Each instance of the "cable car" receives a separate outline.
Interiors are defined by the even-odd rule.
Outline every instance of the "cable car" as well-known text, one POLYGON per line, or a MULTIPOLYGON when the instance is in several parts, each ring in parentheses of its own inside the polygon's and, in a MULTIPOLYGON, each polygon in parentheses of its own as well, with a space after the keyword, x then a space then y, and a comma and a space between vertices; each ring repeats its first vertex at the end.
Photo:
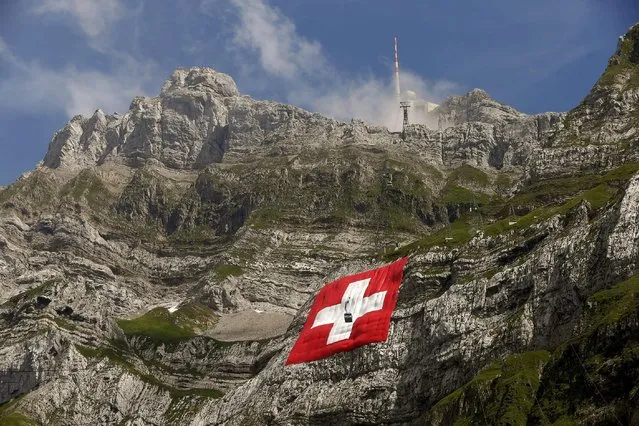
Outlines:
POLYGON ((350 301, 350 297, 345 303, 344 321, 347 323, 351 323, 353 322, 353 318, 352 313, 348 312, 348 306, 350 301))

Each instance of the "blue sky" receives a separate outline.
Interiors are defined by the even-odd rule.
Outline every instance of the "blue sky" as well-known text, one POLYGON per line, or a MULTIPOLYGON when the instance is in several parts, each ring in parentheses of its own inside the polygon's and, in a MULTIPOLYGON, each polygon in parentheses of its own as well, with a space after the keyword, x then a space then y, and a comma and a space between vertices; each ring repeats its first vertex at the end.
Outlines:
POLYGON ((496 99, 527 113, 570 110, 584 97, 603 70, 616 45, 617 38, 639 19, 639 3, 634 0, 486 0, 482 1, 366 0, 10 0, 0 3, 0 186, 10 183, 42 159, 53 133, 75 114, 90 115, 98 107, 109 113, 126 111, 133 95, 157 95, 164 81, 176 67, 209 66, 232 75, 243 93, 259 98, 291 103, 347 121, 353 116, 387 124, 386 102, 392 94, 392 45, 395 34, 399 37, 403 88, 416 91, 423 97, 436 102, 451 94, 461 94, 477 86, 486 90, 496 99))

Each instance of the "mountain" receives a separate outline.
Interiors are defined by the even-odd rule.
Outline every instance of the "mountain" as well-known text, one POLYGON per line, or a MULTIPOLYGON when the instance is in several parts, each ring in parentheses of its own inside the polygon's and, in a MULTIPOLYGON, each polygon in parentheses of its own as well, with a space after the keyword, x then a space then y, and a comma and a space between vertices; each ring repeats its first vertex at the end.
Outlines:
POLYGON ((413 125, 402 135, 356 120, 345 124, 295 107, 241 96, 231 77, 208 68, 177 69, 156 97, 134 99, 127 114, 76 116, 53 137, 43 162, 0 193, 0 424, 90 424, 460 424, 634 424, 639 422, 639 142, 639 26, 635 25, 622 39, 607 68, 583 102, 570 112, 526 115, 494 100, 480 89, 444 101, 433 113, 442 130, 413 125), (319 288, 332 279, 387 263, 410 254, 387 342, 372 344, 316 362, 283 366, 319 288))

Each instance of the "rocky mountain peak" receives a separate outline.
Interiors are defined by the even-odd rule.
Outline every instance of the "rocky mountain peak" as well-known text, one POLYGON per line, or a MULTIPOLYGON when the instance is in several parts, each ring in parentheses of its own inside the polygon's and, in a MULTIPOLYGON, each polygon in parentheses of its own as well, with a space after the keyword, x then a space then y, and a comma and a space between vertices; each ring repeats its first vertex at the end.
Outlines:
POLYGON ((156 160, 170 167, 179 169, 199 167, 220 160, 225 148, 228 130, 229 100, 240 96, 234 80, 228 75, 205 67, 178 68, 164 84, 159 97, 135 97, 124 115, 106 115, 98 109, 91 118, 76 116, 54 136, 44 160, 44 166, 52 168, 63 167, 86 167, 112 160, 129 164, 141 164, 150 159, 156 160))
POLYGON ((484 90, 479 88, 475 88, 470 91, 463 96, 476 101, 479 101, 487 99, 488 99, 492 100, 491 96, 484 90))
POLYGON ((576 146, 596 145, 614 152, 620 153, 631 144, 636 137, 639 120, 639 110, 637 106, 639 102, 639 25, 634 25, 627 33, 619 38, 616 51, 609 59, 607 68, 598 80, 591 91, 577 107, 568 113, 554 136, 550 138, 549 145, 570 149, 576 146))
POLYGON ((639 25, 633 25, 625 35, 619 37, 616 51, 609 60, 608 65, 604 73, 598 81, 594 91, 590 95, 595 95, 600 91, 613 88, 616 92, 620 89, 635 89, 639 88, 639 25))
POLYGON ((632 26, 625 35, 619 37, 618 45, 615 54, 611 59, 611 61, 622 59, 628 60, 630 63, 639 64, 639 24, 632 26))
POLYGON ((176 69, 168 80, 164 84, 161 91, 161 96, 176 92, 193 90, 209 92, 220 97, 240 96, 235 82, 232 77, 226 74, 216 71, 212 68, 206 67, 193 67, 191 68, 180 68, 176 69))
POLYGON ((526 115, 518 111, 513 108, 495 100, 485 91, 481 89, 476 88, 461 96, 453 96, 448 98, 435 110, 435 114, 439 117, 439 123, 445 127, 449 127, 458 125, 469 122, 481 122, 496 125, 501 125, 515 121, 524 118, 526 115))

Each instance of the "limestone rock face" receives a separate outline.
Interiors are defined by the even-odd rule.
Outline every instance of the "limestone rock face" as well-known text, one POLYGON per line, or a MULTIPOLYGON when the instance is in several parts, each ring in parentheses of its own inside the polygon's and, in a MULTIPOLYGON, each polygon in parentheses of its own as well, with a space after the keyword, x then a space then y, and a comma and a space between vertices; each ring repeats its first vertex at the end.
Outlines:
POLYGON ((106 115, 99 110, 89 119, 76 117, 53 138, 43 164, 48 167, 77 167, 100 164, 106 161, 118 161, 133 165, 153 159, 173 168, 184 169, 193 168, 219 161, 227 147, 228 111, 223 99, 240 96, 231 77, 208 68, 195 68, 188 70, 178 69, 165 84, 159 98, 135 98, 131 104, 130 109, 125 115, 106 115))
MULTIPOLYGON (((238 154, 261 147, 277 146, 282 150, 311 145, 333 145, 348 142, 388 145, 399 143, 400 138, 386 129, 357 121, 346 124, 292 106, 240 96, 232 78, 208 68, 178 69, 165 84, 159 98, 136 98, 125 115, 106 116, 99 110, 89 119, 76 117, 53 138, 43 166, 75 168, 114 162, 138 167, 152 160, 173 169, 202 169, 208 165, 221 162, 224 155, 238 154)), ((513 165, 520 166, 526 162, 534 148, 538 147, 550 129, 563 116, 552 113, 528 116, 493 100, 483 91, 476 89, 464 96, 449 98, 435 112, 447 129, 439 132, 420 126, 411 126, 409 143, 420 146, 421 155, 447 167, 467 160, 478 166, 499 169, 513 165)))
POLYGON ((207 68, 177 69, 156 97, 134 99, 125 115, 95 113, 91 118, 75 117, 53 137, 43 163, 0 192, 0 424, 30 420, 53 425, 92 424, 160 425, 181 424, 541 424, 572 421, 585 424, 635 424, 639 418, 637 347, 639 332, 639 235, 638 90, 639 25, 623 37, 607 69, 583 103, 568 113, 523 114, 492 99, 480 89, 445 101, 433 113, 440 117, 441 129, 411 125, 404 136, 358 120, 345 124, 293 106, 241 96, 231 77, 207 68), (316 292, 326 282, 383 264, 405 255, 409 257, 388 340, 307 364, 284 366, 284 362, 307 317, 316 292))
POLYGON ((217 72, 210 68, 195 67, 188 69, 177 69, 165 83, 161 91, 161 96, 174 95, 180 94, 187 95, 197 92, 201 93, 206 92, 216 97, 226 97, 239 96, 239 92, 233 79, 226 74, 217 72))
MULTIPOLYGON (((301 415, 309 424, 324 418, 339 418, 346 423, 408 422, 417 418, 424 407, 430 407, 471 378, 475 371, 489 359, 506 357, 506 351, 524 352, 531 349, 552 347, 572 335, 578 314, 584 307, 581 298, 636 273, 638 235, 632 228, 637 224, 630 206, 638 201, 639 174, 629 182, 624 199, 597 221, 588 220, 589 205, 576 206, 586 214, 563 223, 557 217, 529 232, 529 241, 535 241, 535 248, 518 260, 511 259, 493 275, 480 278, 473 274, 470 282, 448 286, 444 283, 456 274, 463 275, 469 270, 489 270, 495 265, 503 264, 504 255, 516 249, 517 244, 489 254, 487 248, 499 243, 492 237, 478 235, 464 248, 455 252, 414 256, 407 267, 398 307, 393 315, 393 324, 389 341, 308 364, 284 366, 288 352, 281 351, 257 377, 224 397, 221 402, 210 403, 193 419, 193 424, 204 422, 239 425, 249 423, 294 423, 301 415), (416 294, 423 292, 428 280, 435 284, 444 295, 420 299, 416 294), (439 274, 429 273, 435 265, 446 265, 439 274), (623 239, 619 233, 622 228, 625 233, 623 239)), ((285 347, 290 348, 299 332, 309 305, 293 323, 285 337, 285 347)))
POLYGON ((534 115, 527 115, 494 100, 483 90, 475 89, 462 96, 455 96, 447 99, 431 113, 440 126, 438 131, 430 130, 422 126, 416 125, 410 127, 408 133, 414 142, 423 144, 423 151, 433 162, 449 166, 461 164, 465 162, 487 169, 497 169, 526 168, 538 157, 540 148, 565 117, 564 113, 546 113, 534 115))
POLYGON ((624 163, 638 161, 637 146, 639 115, 639 61, 636 53, 639 45, 639 25, 634 25, 625 36, 620 37, 616 52, 610 59, 607 68, 590 92, 579 105, 565 116, 560 125, 556 127, 538 154, 534 156, 531 165, 531 172, 537 176, 556 176, 588 169, 609 169, 624 163))
POLYGON ((481 122, 496 125, 500 125, 518 120, 526 116, 511 107, 493 100, 486 92, 480 89, 475 89, 462 96, 454 96, 447 99, 434 111, 441 126, 446 127, 454 126, 468 122, 481 122))
POLYGON ((101 110, 97 110, 91 118, 87 119, 81 116, 74 117, 65 127, 55 134, 53 139, 50 144, 49 149, 44 159, 44 164, 49 167, 58 167, 62 164, 66 163, 79 166, 86 166, 94 164, 98 162, 102 154, 107 147, 106 132, 112 127, 115 120, 111 117, 107 118, 101 110))

